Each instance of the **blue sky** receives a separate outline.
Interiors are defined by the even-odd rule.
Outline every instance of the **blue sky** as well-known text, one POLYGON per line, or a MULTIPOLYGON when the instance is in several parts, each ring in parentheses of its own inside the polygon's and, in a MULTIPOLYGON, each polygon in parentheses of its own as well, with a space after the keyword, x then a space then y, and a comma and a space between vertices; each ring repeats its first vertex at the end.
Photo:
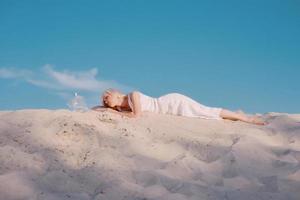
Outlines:
POLYGON ((281 112, 300 113, 300 58, 300 2, 296 0, 252 0, 240 1, 236 0, 222 1, 200 0, 144 1, 140 0, 130 1, 66 1, 58 0, 26 1, 0 0, 0 88, 2 92, 0 99, 0 110, 9 110, 29 108, 45 108, 52 109, 67 108, 66 104, 74 92, 78 92, 85 97, 90 107, 98 102, 98 97, 106 87, 115 87, 126 93, 132 90, 138 90, 150 96, 156 97, 173 92, 178 92, 188 96, 207 106, 221 107, 234 110, 241 109, 250 113, 281 112))

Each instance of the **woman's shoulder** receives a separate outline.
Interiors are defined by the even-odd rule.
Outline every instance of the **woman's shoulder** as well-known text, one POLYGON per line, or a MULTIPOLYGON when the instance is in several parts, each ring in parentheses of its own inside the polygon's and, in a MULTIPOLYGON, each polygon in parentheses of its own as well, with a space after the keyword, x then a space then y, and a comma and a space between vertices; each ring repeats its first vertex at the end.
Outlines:
POLYGON ((127 95, 130 103, 131 101, 132 103, 132 99, 138 97, 139 98, 141 93, 139 91, 135 90, 131 92, 130 91, 127 95))
POLYGON ((129 93, 129 95, 130 97, 137 96, 139 97, 141 94, 141 92, 137 90, 135 90, 129 93))
POLYGON ((135 94, 137 94, 142 93, 140 91, 136 90, 135 90, 130 93, 135 94))

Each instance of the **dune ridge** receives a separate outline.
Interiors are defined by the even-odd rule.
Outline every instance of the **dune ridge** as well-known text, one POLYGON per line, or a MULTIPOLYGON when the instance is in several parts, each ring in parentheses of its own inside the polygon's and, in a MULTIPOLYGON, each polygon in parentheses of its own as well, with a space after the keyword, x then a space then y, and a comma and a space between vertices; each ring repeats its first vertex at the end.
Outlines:
POLYGON ((132 118, 122 117, 115 113, 90 111, 83 113, 65 110, 29 109, 28 110, 6 111, 0 111, 0 199, 11 200, 22 199, 64 200, 68 199, 77 200, 171 200, 219 200, 223 199, 234 200, 262 200, 266 199, 285 200, 297 200, 300 196, 300 114, 277 113, 273 112, 267 113, 262 116, 270 123, 266 126, 259 126, 236 121, 225 120, 221 121, 158 114, 145 112, 141 118, 132 118))

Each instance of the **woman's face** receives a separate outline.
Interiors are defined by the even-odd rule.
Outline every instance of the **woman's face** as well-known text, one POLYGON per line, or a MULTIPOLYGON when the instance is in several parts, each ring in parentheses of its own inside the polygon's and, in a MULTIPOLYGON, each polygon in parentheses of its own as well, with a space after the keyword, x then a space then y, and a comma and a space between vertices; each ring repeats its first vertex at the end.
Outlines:
POLYGON ((104 94, 103 101, 110 107, 115 107, 118 103, 117 94, 115 93, 109 93, 105 95, 104 94))

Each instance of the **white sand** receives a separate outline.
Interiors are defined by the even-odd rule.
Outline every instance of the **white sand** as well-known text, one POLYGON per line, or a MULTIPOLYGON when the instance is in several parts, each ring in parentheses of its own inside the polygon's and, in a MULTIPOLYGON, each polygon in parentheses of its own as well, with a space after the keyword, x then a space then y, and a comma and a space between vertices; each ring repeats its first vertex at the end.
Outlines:
POLYGON ((62 199, 83 200, 181 200, 185 199, 194 200, 224 200, 258 200, 262 199, 289 200, 300 200, 300 115, 293 114, 273 113, 264 114, 264 118, 271 123, 266 126, 259 126, 226 120, 219 121, 149 113, 144 113, 143 117, 138 119, 123 117, 112 113, 91 111, 84 113, 78 113, 65 110, 38 110, 0 111, 0 200, 58 200, 62 199))

